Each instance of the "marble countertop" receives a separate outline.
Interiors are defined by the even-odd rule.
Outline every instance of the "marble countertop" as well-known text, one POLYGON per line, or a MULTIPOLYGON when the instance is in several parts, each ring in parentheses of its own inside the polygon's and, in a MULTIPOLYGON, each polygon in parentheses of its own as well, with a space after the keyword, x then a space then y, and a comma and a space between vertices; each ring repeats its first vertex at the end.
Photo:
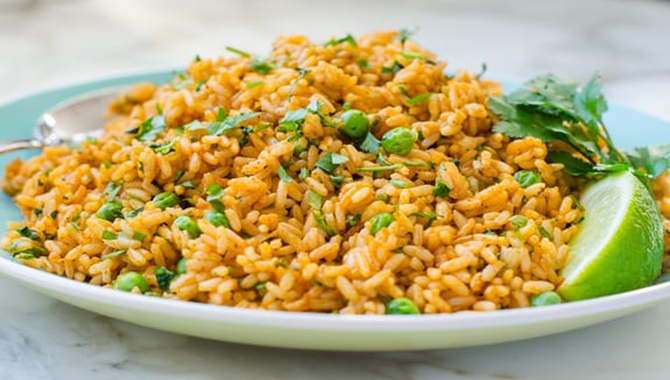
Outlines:
MULTIPOLYGON (((452 67, 477 68, 486 61, 489 77, 515 80, 550 71, 562 76, 583 80, 597 70, 603 75, 609 99, 670 120, 670 1, 614 1, 608 0, 530 1, 346 0, 332 1, 286 0, 237 1, 119 0, 0 0, 0 101, 46 87, 139 70, 182 66, 196 54, 216 55, 228 44, 250 51, 263 51, 277 34, 305 33, 316 40, 348 32, 356 34, 374 30, 421 27, 416 39, 449 60, 452 67)), ((515 379, 519 378, 668 379, 666 346, 669 339, 670 302, 616 321, 560 335, 486 347, 411 353, 326 353, 253 347, 182 337, 108 319, 52 300, 0 277, 0 380, 29 379, 199 379, 222 378, 337 379, 342 378, 391 379, 515 379)))

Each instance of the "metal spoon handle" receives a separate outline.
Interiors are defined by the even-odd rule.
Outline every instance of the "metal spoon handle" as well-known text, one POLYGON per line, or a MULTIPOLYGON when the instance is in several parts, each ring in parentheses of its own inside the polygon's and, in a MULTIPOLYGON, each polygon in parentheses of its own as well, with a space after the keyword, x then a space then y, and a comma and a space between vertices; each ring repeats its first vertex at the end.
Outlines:
POLYGON ((0 154, 23 149, 38 149, 44 146, 43 142, 35 139, 21 139, 23 140, 18 140, 6 142, 0 142, 0 154))

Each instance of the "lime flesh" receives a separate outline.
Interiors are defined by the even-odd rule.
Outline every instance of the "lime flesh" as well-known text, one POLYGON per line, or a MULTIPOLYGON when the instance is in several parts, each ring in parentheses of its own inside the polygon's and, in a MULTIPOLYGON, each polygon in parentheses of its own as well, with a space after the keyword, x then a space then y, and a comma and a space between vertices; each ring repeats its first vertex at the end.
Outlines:
POLYGON ((587 187, 580 200, 586 209, 584 218, 579 227, 579 232, 570 242, 570 256, 567 264, 560 274, 566 279, 557 291, 565 300, 574 301, 614 294, 649 286, 659 274, 661 270, 663 254, 663 242, 662 225, 659 212, 653 198, 645 186, 632 173, 625 172, 611 175, 587 187))

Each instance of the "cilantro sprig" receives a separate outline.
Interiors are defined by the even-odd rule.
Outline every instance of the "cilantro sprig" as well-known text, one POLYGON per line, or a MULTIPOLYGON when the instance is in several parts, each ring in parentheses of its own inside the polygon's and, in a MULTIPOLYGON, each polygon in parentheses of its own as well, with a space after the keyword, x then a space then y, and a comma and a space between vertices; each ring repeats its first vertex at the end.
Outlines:
POLYGON ((637 148, 628 153, 617 150, 601 117, 608 108, 598 76, 594 75, 585 86, 579 88, 577 83, 564 81, 550 74, 530 79, 524 87, 506 95, 489 98, 489 109, 500 118, 493 130, 514 138, 536 137, 546 143, 562 142, 549 145, 550 151, 547 158, 551 162, 563 164, 565 171, 574 176, 598 179, 607 174, 629 170, 648 186, 650 180, 661 174, 670 167, 670 146, 664 146, 637 148))

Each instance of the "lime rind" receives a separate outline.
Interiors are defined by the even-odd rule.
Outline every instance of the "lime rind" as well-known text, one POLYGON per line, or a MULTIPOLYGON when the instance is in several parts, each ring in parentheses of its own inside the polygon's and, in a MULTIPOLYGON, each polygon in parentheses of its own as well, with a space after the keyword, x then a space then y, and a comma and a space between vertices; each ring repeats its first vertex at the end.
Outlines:
POLYGON ((564 299, 572 301, 610 295, 651 285, 661 271, 663 252, 663 240, 661 219, 655 201, 647 189, 633 174, 626 172, 609 176, 589 186, 580 199, 587 211, 578 233, 570 242, 570 259, 561 274, 565 279, 557 291, 564 299))

